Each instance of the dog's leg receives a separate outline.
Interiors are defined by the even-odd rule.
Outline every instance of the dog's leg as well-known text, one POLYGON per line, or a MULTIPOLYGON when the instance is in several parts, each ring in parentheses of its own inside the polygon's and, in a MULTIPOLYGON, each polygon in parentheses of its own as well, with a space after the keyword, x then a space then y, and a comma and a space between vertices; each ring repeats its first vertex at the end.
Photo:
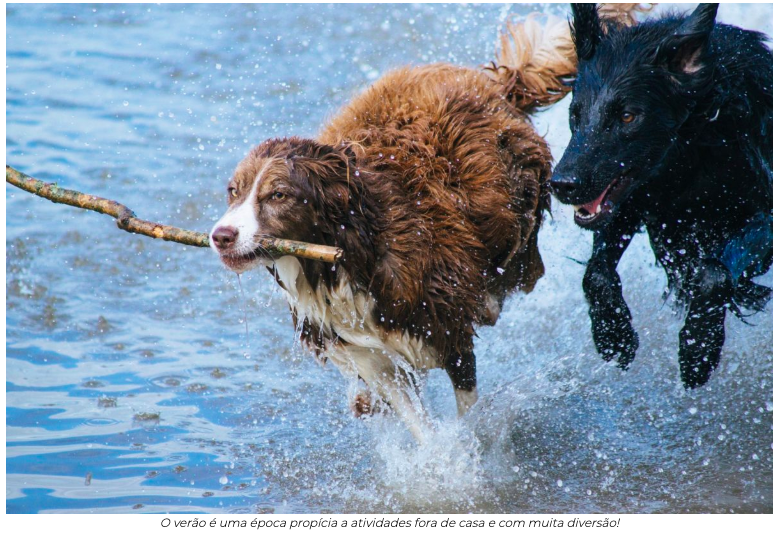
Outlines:
MULTIPOLYGON (((696 275, 690 280, 691 301, 684 326, 680 333, 679 357, 682 381, 687 388, 694 388, 705 384, 720 361, 721 352, 725 339, 724 323, 727 305, 732 304, 736 288, 745 273, 760 273, 766 271, 772 260, 772 216, 761 214, 752 219, 748 224, 729 239, 719 253, 717 259, 706 260, 698 267, 696 275)), ((758 298, 746 303, 753 306, 762 305, 762 301, 769 298, 769 290, 761 290, 758 298)))
POLYGON ((727 305, 731 300, 733 285, 731 275, 728 269, 718 261, 711 260, 703 263, 691 283, 691 300, 686 320, 679 336, 679 360, 682 380, 686 388, 693 388, 704 385, 719 362, 725 338, 724 323, 727 305))
POLYGON ((390 356, 378 350, 358 347, 348 347, 348 354, 357 372, 372 392, 387 402, 406 425, 417 441, 422 444, 430 433, 431 427, 427 416, 418 396, 414 382, 404 369, 400 367, 391 360, 390 356))
POLYGON ((455 392, 458 416, 461 417, 476 403, 478 396, 476 385, 476 372, 475 357, 472 349, 467 349, 457 353, 451 354, 446 360, 444 366, 452 382, 455 392))
POLYGON ((355 417, 358 418, 369 416, 372 414, 372 399, 369 390, 360 391, 351 399, 350 407, 355 417))
POLYGON ((583 290, 589 305, 589 315, 591 320, 593 338, 598 351, 607 362, 616 356, 619 368, 626 369, 634 358, 639 344, 638 337, 631 324, 631 314, 622 294, 621 280, 616 270, 619 260, 630 243, 637 227, 623 220, 615 219, 605 228, 595 233, 593 241, 593 252, 583 278, 583 290))
POLYGON ((364 381, 363 386, 360 390, 354 391, 350 397, 349 402, 350 408, 356 418, 366 418, 376 414, 388 414, 391 410, 390 405, 385 402, 378 396, 374 395, 364 381))

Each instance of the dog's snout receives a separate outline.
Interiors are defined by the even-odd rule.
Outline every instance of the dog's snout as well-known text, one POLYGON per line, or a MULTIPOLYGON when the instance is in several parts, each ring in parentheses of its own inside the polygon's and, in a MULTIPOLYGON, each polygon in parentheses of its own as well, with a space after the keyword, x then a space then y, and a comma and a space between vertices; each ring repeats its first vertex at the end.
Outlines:
POLYGON ((574 197, 578 188, 578 180, 573 174, 555 173, 550 180, 550 187, 552 191, 559 200, 565 202, 574 197))
POLYGON ((229 226, 220 226, 213 231, 211 238, 217 249, 222 250, 226 250, 232 247, 236 242, 239 233, 236 228, 229 226))

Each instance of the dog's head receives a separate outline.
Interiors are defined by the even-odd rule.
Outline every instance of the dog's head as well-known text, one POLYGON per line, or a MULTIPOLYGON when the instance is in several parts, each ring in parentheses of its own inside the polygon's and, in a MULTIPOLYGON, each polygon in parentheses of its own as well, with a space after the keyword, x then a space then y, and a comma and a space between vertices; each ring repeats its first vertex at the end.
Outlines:
POLYGON ((260 265, 262 261, 273 259, 259 246, 258 237, 270 237, 331 245, 331 228, 348 197, 347 178, 350 164, 348 152, 307 140, 297 138, 269 140, 254 148, 237 167, 227 187, 228 210, 212 229, 210 236, 211 245, 228 268, 239 273, 260 265))
POLYGON ((665 171, 670 158, 675 156, 677 141, 681 138, 680 131, 690 117, 698 100, 709 86, 708 43, 715 21, 718 4, 702 4, 687 18, 672 17, 627 28, 601 22, 595 4, 574 4, 572 32, 579 59, 578 75, 574 85, 570 114, 571 142, 555 169, 551 182, 552 191, 561 202, 574 205, 576 223, 583 227, 596 228, 612 217, 618 206, 665 171))

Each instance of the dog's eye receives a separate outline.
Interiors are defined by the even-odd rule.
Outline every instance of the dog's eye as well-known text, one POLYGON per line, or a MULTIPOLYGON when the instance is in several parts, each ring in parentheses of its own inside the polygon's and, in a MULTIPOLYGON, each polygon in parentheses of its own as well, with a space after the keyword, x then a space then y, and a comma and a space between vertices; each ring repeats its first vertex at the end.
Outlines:
POLYGON ((279 192, 275 192, 272 196, 272 199, 277 200, 281 200, 285 198, 286 196, 286 194, 278 191, 279 192))
POLYGON ((237 189, 234 187, 229 187, 228 190, 227 190, 230 197, 236 198, 238 195, 237 189))
POLYGON ((635 117, 636 116, 632 113, 628 112, 623 112, 620 118, 622 122, 628 124, 634 121, 635 117))

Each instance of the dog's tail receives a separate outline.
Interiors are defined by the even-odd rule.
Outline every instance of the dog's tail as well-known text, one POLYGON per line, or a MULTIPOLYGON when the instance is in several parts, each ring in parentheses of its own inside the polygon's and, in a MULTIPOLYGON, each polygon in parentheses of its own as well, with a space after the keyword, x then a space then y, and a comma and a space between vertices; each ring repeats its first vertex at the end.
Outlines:
MULTIPOLYGON (((484 69, 493 81, 503 86, 503 90, 512 104, 528 113, 538 108, 548 106, 562 99, 571 89, 571 83, 577 72, 577 59, 568 21, 559 17, 535 13, 520 22, 509 21, 501 34, 495 61, 484 69)), ((600 19, 617 25, 628 26, 636 24, 635 13, 652 10, 653 4, 610 4, 599 4, 598 11, 600 19)))

